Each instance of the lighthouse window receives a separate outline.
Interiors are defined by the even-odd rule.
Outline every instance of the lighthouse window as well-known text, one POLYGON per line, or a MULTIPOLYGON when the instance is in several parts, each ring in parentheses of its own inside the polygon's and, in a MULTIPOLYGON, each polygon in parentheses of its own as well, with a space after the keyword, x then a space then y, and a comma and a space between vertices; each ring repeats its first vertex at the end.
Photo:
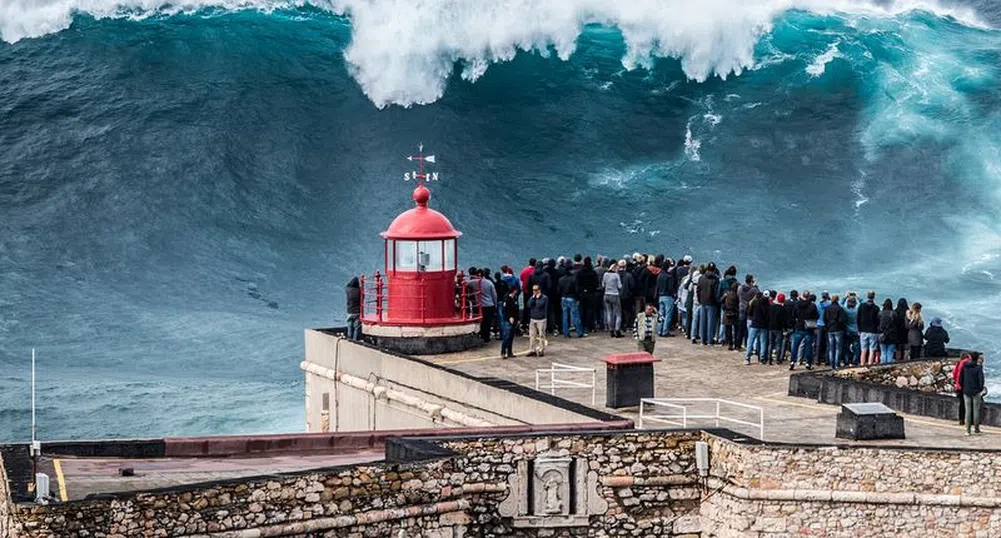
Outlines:
POLYGON ((395 271, 417 271, 417 242, 411 241, 394 241, 395 257, 395 271))
POLYGON ((442 242, 444 257, 444 270, 451 271, 456 269, 455 250, 455 239, 447 239, 442 242))
POLYGON ((443 271, 443 249, 441 240, 435 240, 433 241, 422 241, 418 242, 418 271, 443 271))

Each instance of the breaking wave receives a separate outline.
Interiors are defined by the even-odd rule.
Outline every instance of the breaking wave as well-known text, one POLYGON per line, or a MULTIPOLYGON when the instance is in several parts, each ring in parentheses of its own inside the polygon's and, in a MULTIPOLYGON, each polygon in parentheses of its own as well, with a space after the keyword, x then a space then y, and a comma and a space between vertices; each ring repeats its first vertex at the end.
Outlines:
MULTIPOLYGON (((755 55, 758 39, 769 32, 777 16, 796 9, 823 15, 838 14, 844 18, 893 17, 918 10, 979 26, 983 25, 972 10, 918 0, 867 2, 860 0, 682 0, 632 0, 624 3, 605 0, 533 0, 486 2, 478 0, 435 0, 414 4, 393 0, 194 0, 167 2, 160 0, 10 0, 0 7, 0 38, 11 43, 69 28, 75 15, 137 19, 188 14, 215 16, 221 11, 250 10, 273 12, 310 7, 350 19, 351 42, 343 54, 356 80, 376 106, 427 104, 439 99, 457 68, 463 80, 476 81, 495 63, 511 61, 519 51, 530 51, 546 56, 552 54, 565 61, 574 53, 581 35, 589 25, 618 29, 626 47, 620 59, 624 69, 650 68, 658 58, 677 58, 687 78, 700 82, 714 76, 725 79, 758 65, 755 55)), ((808 68, 811 75, 821 75, 833 51, 808 68)))

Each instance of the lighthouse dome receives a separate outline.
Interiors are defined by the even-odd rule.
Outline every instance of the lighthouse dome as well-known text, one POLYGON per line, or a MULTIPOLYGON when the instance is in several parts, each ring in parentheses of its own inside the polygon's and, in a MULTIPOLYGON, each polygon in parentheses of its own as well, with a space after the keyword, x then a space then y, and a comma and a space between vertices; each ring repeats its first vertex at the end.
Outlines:
POLYGON ((447 217, 435 210, 429 208, 428 203, 431 192, 423 185, 418 185, 412 195, 417 206, 402 213, 393 220, 389 227, 381 236, 388 239, 438 239, 457 238, 462 233, 455 229, 447 217))

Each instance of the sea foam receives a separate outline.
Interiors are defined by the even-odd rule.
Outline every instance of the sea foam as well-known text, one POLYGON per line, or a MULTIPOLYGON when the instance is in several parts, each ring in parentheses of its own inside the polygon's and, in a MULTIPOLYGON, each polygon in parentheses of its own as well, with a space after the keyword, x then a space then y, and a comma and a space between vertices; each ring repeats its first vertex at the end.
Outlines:
POLYGON ((448 80, 458 65, 462 78, 473 81, 483 75, 493 63, 512 60, 519 51, 533 51, 567 60, 575 51, 578 38, 589 23, 618 28, 627 48, 621 60, 626 70, 651 66, 656 57, 678 58, 687 77, 697 81, 740 74, 755 65, 754 48, 760 36, 768 32, 776 17, 789 10, 888 16, 915 10, 923 10, 982 26, 974 11, 920 0, 903 0, 873 3, 856 0, 634 0, 623 2, 607 0, 429 0, 422 2, 399 0, 186 0, 171 2, 159 0, 8 0, 0 5, 0 38, 10 43, 26 38, 37 37, 69 27, 75 14, 84 13, 96 18, 166 16, 209 9, 269 11, 311 6, 350 18, 353 38, 344 55, 356 80, 376 106, 427 104, 442 97, 448 80))

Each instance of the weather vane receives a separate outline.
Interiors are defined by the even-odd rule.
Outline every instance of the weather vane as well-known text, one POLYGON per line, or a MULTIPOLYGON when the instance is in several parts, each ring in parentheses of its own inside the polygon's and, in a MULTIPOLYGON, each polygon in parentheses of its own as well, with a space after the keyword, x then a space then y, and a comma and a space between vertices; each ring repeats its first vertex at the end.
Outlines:
POLYGON ((404 181, 417 180, 419 185, 423 185, 424 181, 438 181, 438 172, 433 172, 425 173, 424 168, 424 163, 436 164, 435 155, 423 155, 423 144, 420 142, 418 155, 406 157, 408 161, 417 161, 419 164, 419 170, 404 173, 404 181))

